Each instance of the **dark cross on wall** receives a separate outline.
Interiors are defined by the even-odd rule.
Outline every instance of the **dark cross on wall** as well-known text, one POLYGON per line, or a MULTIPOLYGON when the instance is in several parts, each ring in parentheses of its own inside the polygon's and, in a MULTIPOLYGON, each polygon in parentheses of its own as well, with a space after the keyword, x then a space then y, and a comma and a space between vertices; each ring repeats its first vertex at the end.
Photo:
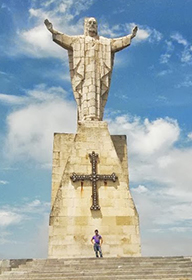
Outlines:
POLYGON ((103 180, 105 184, 108 180, 111 181, 115 182, 118 177, 113 173, 110 175, 103 175, 97 174, 97 168, 98 158, 98 154, 95 154, 94 150, 91 154, 89 154, 90 161, 92 165, 92 173, 89 175, 79 175, 75 173, 73 173, 70 177, 73 182, 80 181, 84 182, 83 181, 87 180, 92 182, 92 205, 90 209, 93 210, 100 210, 98 193, 97 182, 97 181, 102 180, 103 180))

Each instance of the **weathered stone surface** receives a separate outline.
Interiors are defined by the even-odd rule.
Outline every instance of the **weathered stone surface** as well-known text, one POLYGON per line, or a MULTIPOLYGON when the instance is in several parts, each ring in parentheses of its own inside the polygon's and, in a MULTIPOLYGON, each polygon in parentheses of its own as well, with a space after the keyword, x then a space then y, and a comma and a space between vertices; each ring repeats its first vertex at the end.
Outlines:
POLYGON ((86 18, 84 25, 84 35, 76 36, 69 36, 54 30, 52 24, 47 20, 44 21, 49 31, 52 33, 53 41, 68 51, 70 72, 73 91, 78 107, 78 121, 90 120, 102 120, 103 118, 104 109, 107 99, 110 86, 111 76, 113 68, 114 57, 115 53, 127 47, 131 44, 131 40, 136 36, 137 26, 133 29, 132 33, 123 37, 111 39, 100 36, 98 36, 97 29, 97 22, 95 18, 86 18))
POLYGON ((148 279, 152 280, 156 279, 157 280, 192 280, 192 265, 190 257, 152 257, 134 258, 128 257, 130 258, 107 258, 99 259, 95 258, 73 259, 36 259, 21 265, 17 268, 7 271, 0 275, 0 279, 5 280, 32 280, 36 279, 41 280, 100 280, 129 280, 144 280, 148 279))
POLYGON ((54 138, 53 159, 52 198, 52 209, 50 217, 49 246, 49 258, 88 257, 93 255, 93 249, 90 240, 93 235, 94 230, 98 228, 104 240, 103 249, 104 256, 140 256, 139 220, 137 212, 129 190, 126 136, 110 136, 106 122, 90 122, 86 121, 79 124, 77 134, 55 134, 54 138), (97 169, 98 174, 110 174, 114 171, 118 177, 117 182, 107 181, 107 184, 102 181, 97 181, 98 192, 99 196, 99 204, 102 210, 94 211, 89 210, 92 204, 92 186, 90 181, 79 182, 73 182, 70 178, 73 172, 86 175, 91 174, 91 167, 89 155, 93 151, 99 155, 99 159, 97 169))

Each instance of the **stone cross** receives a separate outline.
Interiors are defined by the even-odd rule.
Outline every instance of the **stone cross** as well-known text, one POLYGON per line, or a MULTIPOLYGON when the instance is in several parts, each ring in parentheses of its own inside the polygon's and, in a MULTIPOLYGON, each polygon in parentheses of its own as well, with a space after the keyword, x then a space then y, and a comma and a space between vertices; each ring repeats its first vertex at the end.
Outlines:
POLYGON ((132 33, 122 37, 114 38, 106 38, 98 35, 98 28, 96 18, 85 18, 84 30, 84 34, 76 36, 69 36, 54 29, 52 23, 46 19, 45 24, 47 28, 52 34, 53 41, 68 51, 69 61, 69 66, 72 85, 74 96, 76 100, 78 109, 78 121, 102 121, 104 112, 104 108, 108 97, 115 53, 127 47, 131 44, 131 40, 136 36, 137 30, 137 25, 132 31, 132 33))
POLYGON ((103 175, 97 174, 97 168, 98 158, 98 154, 96 154, 93 150, 92 154, 89 154, 90 161, 92 165, 92 173, 89 175, 78 175, 75 173, 73 173, 70 177, 73 182, 79 181, 83 181, 87 180, 92 182, 92 205, 90 209, 93 210, 100 210, 98 195, 97 182, 97 181, 102 180, 105 182, 108 180, 111 181, 115 182, 118 177, 113 173, 110 175, 103 175))

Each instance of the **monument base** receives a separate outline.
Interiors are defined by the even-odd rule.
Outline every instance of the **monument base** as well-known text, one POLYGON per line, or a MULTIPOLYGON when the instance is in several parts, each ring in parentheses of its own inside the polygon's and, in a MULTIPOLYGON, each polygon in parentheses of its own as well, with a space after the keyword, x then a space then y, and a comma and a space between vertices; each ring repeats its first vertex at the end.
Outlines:
POLYGON ((78 124, 77 134, 72 134, 56 133, 54 136, 53 161, 52 184, 52 208, 50 216, 49 237, 49 258, 68 258, 87 257, 94 256, 93 247, 90 240, 94 234, 94 230, 98 229, 103 238, 102 250, 104 257, 131 256, 141 256, 140 246, 139 223, 138 214, 129 190, 126 137, 117 135, 110 136, 106 122, 91 122, 86 121, 78 124), (74 172, 78 175, 87 175, 92 174, 92 167, 89 156, 93 151, 98 154, 97 169, 97 173, 101 175, 115 173, 118 178, 115 182, 112 180, 97 180, 98 203, 101 210, 92 210, 90 209, 93 204, 93 195, 92 184, 90 180, 81 180, 74 182, 70 178, 74 172))

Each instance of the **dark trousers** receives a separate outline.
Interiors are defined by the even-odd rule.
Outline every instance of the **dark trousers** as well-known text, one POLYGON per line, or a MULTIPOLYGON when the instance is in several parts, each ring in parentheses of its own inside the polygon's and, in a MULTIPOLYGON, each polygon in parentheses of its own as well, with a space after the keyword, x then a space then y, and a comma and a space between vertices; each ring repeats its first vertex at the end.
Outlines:
POLYGON ((98 253, 99 252, 100 257, 104 257, 102 256, 102 252, 100 244, 95 243, 94 246, 94 250, 97 258, 98 256, 99 258, 98 253))

